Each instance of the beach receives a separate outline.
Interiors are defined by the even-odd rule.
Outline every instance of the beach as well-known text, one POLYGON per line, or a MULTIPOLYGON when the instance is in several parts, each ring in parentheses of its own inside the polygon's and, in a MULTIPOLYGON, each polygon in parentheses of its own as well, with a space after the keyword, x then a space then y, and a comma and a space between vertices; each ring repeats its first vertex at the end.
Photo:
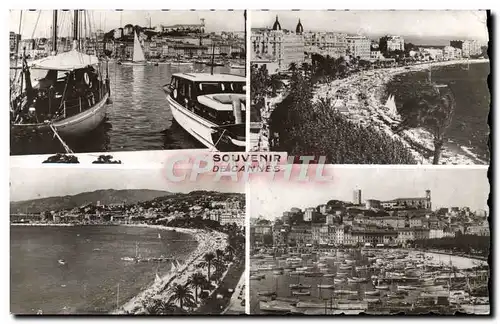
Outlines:
MULTIPOLYGON (((320 85, 315 89, 313 102, 328 97, 334 101, 340 99, 345 107, 345 116, 350 120, 359 124, 375 126, 391 138, 400 140, 409 150, 418 164, 432 164, 432 158, 429 154, 434 148, 432 135, 426 130, 422 128, 407 130, 395 135, 387 121, 395 119, 384 105, 387 100, 384 96, 386 84, 396 75, 405 73, 422 71, 431 68, 467 63, 472 64, 489 62, 485 59, 468 60, 462 60, 428 63, 403 67, 397 67, 359 72, 347 78, 320 85)), ((488 164, 464 146, 446 143, 441 154, 440 164, 459 164, 463 165, 482 164, 488 164)))
POLYGON ((115 314, 128 314, 135 313, 143 309, 143 302, 151 298, 159 298, 168 299, 168 289, 161 291, 167 284, 171 286, 174 282, 180 284, 185 284, 190 276, 200 270, 195 267, 196 263, 202 261, 206 252, 215 252, 216 249, 224 250, 227 244, 227 235, 222 233, 213 231, 209 232, 204 230, 181 228, 167 227, 158 225, 136 224, 123 226, 135 226, 152 228, 165 231, 175 231, 191 235, 198 243, 197 248, 187 257, 185 262, 181 266, 175 273, 169 273, 161 277, 159 281, 155 282, 148 288, 131 299, 119 308, 110 313, 115 314))

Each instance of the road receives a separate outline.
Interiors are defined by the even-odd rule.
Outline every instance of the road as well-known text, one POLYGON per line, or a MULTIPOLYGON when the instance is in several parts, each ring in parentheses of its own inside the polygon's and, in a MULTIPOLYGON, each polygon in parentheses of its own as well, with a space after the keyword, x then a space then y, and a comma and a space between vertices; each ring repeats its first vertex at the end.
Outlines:
POLYGON ((232 296, 228 306, 222 313, 223 314, 240 314, 245 313, 245 306, 241 304, 242 300, 245 300, 246 294, 245 289, 246 285, 245 284, 246 272, 244 271, 238 283, 232 296), (241 297, 240 299, 237 297, 241 297))

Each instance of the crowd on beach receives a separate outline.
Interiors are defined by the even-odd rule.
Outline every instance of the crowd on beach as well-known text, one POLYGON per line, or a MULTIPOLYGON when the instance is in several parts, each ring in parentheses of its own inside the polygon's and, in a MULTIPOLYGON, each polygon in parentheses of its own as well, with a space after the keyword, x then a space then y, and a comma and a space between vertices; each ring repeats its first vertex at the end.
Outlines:
MULTIPOLYGON (((204 257, 207 253, 211 253, 215 254, 217 250, 224 251, 227 246, 227 234, 219 232, 196 229, 178 228, 171 228, 163 226, 151 225, 141 225, 152 228, 156 228, 162 230, 173 230, 191 235, 198 243, 197 247, 185 260, 180 267, 157 279, 149 288, 130 300, 118 309, 113 312, 113 314, 147 314, 147 309, 148 303, 153 303, 156 301, 164 301, 165 303, 171 299, 172 290, 178 285, 182 286, 186 286, 195 273, 200 272, 200 263, 204 261, 204 257)), ((190 305, 190 310, 193 311, 201 305, 196 300, 195 303, 190 305)), ((227 268, 222 276, 223 278, 227 272, 227 268)), ((217 285, 215 287, 211 292, 216 291, 217 285)))
MULTIPOLYGON (((464 63, 463 61, 443 61, 445 62, 428 63, 403 67, 396 67, 360 72, 343 79, 336 80, 327 84, 319 85, 314 95, 314 100, 320 100, 320 98, 329 98, 335 100, 341 100, 346 108, 345 116, 354 122, 364 125, 374 125, 388 136, 401 141, 410 151, 417 162, 423 164, 432 163, 432 158, 424 156, 416 147, 426 147, 430 151, 434 150, 432 136, 429 132, 422 128, 406 130, 397 135, 385 121, 393 117, 383 103, 389 98, 384 98, 385 87, 390 80, 398 74, 426 70, 435 67, 464 63)), ((445 146, 442 152, 440 162, 442 164, 474 164, 482 162, 471 152, 465 148, 460 151, 445 146)), ((485 62, 484 59, 468 60, 468 64, 485 62)))

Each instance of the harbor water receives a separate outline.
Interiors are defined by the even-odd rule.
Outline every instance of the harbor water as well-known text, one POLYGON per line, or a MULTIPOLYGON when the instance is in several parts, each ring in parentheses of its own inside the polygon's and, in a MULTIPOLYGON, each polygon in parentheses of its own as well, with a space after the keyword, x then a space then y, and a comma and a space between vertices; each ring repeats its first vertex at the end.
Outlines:
MULTIPOLYGON (((205 72, 210 73, 210 67, 200 64, 166 64, 138 66, 119 65, 111 61, 109 65, 110 71, 111 95, 113 103, 107 106, 107 116, 104 123, 93 132, 83 137, 75 139, 67 139, 67 144, 75 153, 125 151, 205 148, 198 142, 179 125, 174 121, 166 100, 162 86, 169 83, 172 74, 180 72, 205 72)), ((11 138, 11 155, 28 154, 45 154, 64 153, 64 149, 58 140, 52 136, 33 136, 21 139, 11 138)), ((245 69, 233 69, 225 67, 214 67, 214 73, 227 73, 245 76, 245 69)))
POLYGON ((115 226, 83 226, 57 227, 11 226, 10 231, 11 242, 10 253, 11 280, 10 311, 15 314, 35 314, 40 310, 45 314, 86 314, 107 313, 122 305, 154 282, 156 275, 162 276, 170 271, 172 262, 137 262, 121 260, 125 257, 135 258, 136 254, 141 258, 164 257, 182 262, 196 248, 197 244, 190 235, 171 231, 160 231, 150 228, 115 226))
MULTIPOLYGON (((358 313, 362 311, 372 314, 379 312, 395 312, 399 310, 408 311, 421 306, 421 292, 427 290, 418 282, 420 275, 411 275, 415 278, 388 279, 386 273, 396 277, 396 272, 405 272, 405 266, 419 264, 424 267, 417 270, 423 274, 427 271, 431 272, 436 270, 424 270, 428 265, 442 269, 451 266, 458 270, 444 273, 437 276, 432 286, 439 290, 453 281, 453 289, 464 289, 465 283, 461 271, 470 271, 475 267, 488 265, 486 262, 458 256, 409 250, 377 250, 365 251, 358 249, 345 251, 334 250, 326 254, 297 254, 299 260, 293 266, 288 255, 284 257, 265 255, 259 257, 251 256, 250 297, 250 310, 252 314, 289 313, 298 312, 304 314, 339 314, 344 311, 358 313), (376 263, 386 264, 376 270, 372 266, 376 263), (361 282, 354 282, 352 278, 359 278, 361 282), (407 257, 396 257, 403 254, 407 257), (404 266, 399 268, 398 264, 404 266)), ((429 305, 427 311, 439 311, 429 305)), ((444 307, 444 312, 449 312, 453 309, 444 307)))

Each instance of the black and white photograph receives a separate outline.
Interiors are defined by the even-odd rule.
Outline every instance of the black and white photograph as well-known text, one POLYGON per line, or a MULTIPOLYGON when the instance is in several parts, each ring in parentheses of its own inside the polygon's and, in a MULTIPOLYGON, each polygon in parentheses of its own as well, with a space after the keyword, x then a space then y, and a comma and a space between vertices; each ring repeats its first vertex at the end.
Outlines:
POLYGON ((356 315, 362 313, 373 315, 418 314, 453 315, 458 312, 479 315, 490 314, 490 267, 488 260, 490 250, 490 236, 488 200, 489 190, 486 168, 455 168, 451 169, 380 167, 348 168, 344 166, 328 166, 335 179, 330 183, 254 181, 250 187, 250 314, 340 315, 356 315))
POLYGON ((16 315, 57 315, 61 314, 82 315, 230 315, 245 314, 245 204, 244 185, 206 181, 172 183, 167 181, 160 170, 135 170, 105 169, 65 168, 48 166, 43 168, 12 168, 10 179, 10 313, 16 315))
POLYGON ((55 154, 54 162, 70 160, 72 153, 137 151, 142 150, 205 149, 220 151, 245 151, 246 61, 246 16, 243 10, 198 10, 184 11, 152 10, 10 10, 10 155, 55 154))
POLYGON ((487 11, 429 10, 410 11, 400 10, 326 10, 322 11, 302 10, 265 11, 253 10, 251 14, 250 52, 251 70, 251 145, 250 150, 286 152, 292 156, 308 155, 325 156, 327 164, 441 164, 452 165, 489 164, 489 126, 490 94, 487 82, 489 74, 487 11))

